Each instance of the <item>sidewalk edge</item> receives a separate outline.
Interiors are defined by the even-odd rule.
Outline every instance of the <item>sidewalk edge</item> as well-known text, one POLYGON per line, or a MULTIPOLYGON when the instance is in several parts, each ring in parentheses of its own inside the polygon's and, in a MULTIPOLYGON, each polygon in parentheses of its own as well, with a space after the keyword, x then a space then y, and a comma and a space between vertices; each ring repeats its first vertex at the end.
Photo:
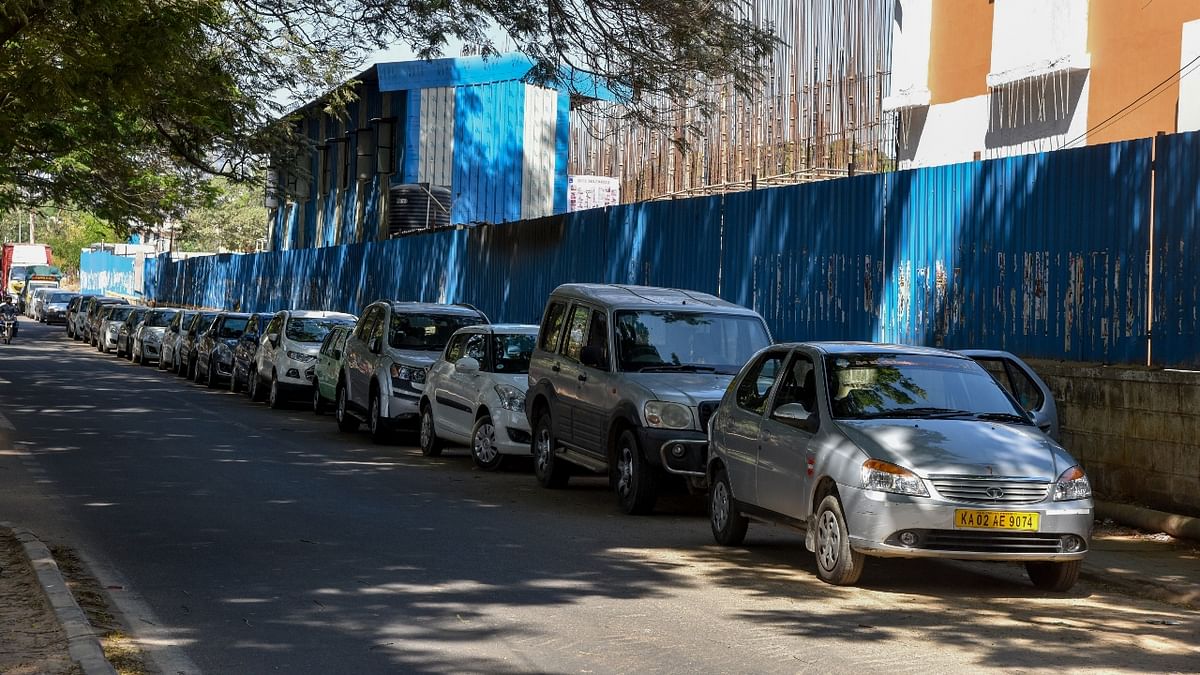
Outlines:
POLYGON ((21 544, 24 553, 34 571, 40 586, 68 638, 68 652, 73 661, 78 664, 86 675, 116 675, 116 671, 106 658, 97 635, 70 591, 68 586, 48 548, 30 531, 7 522, 0 522, 0 528, 9 530, 21 544))

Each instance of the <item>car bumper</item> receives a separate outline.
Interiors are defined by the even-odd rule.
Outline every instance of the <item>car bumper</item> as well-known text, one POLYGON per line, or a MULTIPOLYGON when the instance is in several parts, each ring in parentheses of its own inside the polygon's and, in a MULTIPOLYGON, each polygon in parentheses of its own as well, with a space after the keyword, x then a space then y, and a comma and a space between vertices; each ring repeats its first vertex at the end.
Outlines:
POLYGON ((310 386, 313 369, 313 363, 303 363, 290 359, 285 359, 276 370, 276 376, 278 384, 298 388, 306 388, 310 386))
POLYGON ((1087 553, 1094 515, 1091 501, 1047 502, 998 506, 952 502, 924 497, 905 496, 840 485, 838 489, 850 535, 850 544, 856 551, 878 557, 937 558, 974 560, 1063 561, 1081 559, 1087 553), (954 524, 958 510, 1038 513, 1037 531, 959 528, 954 524), (1070 535, 1082 540, 1078 551, 1067 551, 1065 540, 1070 535), (902 532, 910 532, 917 540, 910 546, 899 541, 902 532))
POLYGON ((118 338, 114 335, 110 335, 106 334, 103 338, 103 345, 110 348, 116 348, 118 342, 118 338))
POLYGON ((394 424, 414 423, 418 420, 420 395, 415 393, 399 392, 393 391, 388 398, 387 418, 394 424))
POLYGON ((160 344, 147 343, 143 342, 142 345, 142 354, 147 358, 158 358, 160 354, 160 344))
POLYGON ((48 312, 44 314, 44 318, 47 323, 52 323, 54 324, 61 323, 65 324, 67 320, 65 314, 58 312, 48 312))
POLYGON ((514 455, 527 456, 532 453, 532 436, 530 427, 524 411, 518 412, 500 409, 492 414, 492 420, 496 427, 495 432, 495 446, 498 452, 505 455, 514 455))
POLYGON ((677 444, 685 445, 686 455, 682 460, 672 460, 665 468, 674 473, 684 473, 694 471, 703 474, 707 452, 707 437, 704 432, 693 430, 678 430, 638 427, 637 436, 642 453, 648 461, 657 466, 664 466, 663 458, 670 448, 677 444))

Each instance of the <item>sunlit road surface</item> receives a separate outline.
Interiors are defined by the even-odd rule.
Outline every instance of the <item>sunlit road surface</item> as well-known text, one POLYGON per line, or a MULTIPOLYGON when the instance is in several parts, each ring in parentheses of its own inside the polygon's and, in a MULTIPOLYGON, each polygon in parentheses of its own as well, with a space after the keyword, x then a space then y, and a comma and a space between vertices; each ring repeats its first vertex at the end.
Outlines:
POLYGON ((656 516, 635 518, 619 514, 602 481, 576 479, 561 492, 539 488, 527 463, 494 475, 476 470, 461 448, 433 461, 407 445, 375 446, 363 434, 340 434, 330 417, 315 417, 301 401, 287 411, 273 411, 222 390, 207 390, 172 375, 100 354, 52 329, 25 322, 15 344, 0 347, 0 410, 15 429, 0 451, 0 520, 15 520, 82 551, 162 671, 330 673, 361 672, 955 672, 968 670, 1189 672, 1200 670, 1200 615, 1081 583, 1067 596, 1037 592, 1016 565, 869 560, 860 588, 838 588, 819 582, 800 533, 752 524, 746 547, 726 549, 713 545, 702 502, 683 496, 667 500, 656 516))

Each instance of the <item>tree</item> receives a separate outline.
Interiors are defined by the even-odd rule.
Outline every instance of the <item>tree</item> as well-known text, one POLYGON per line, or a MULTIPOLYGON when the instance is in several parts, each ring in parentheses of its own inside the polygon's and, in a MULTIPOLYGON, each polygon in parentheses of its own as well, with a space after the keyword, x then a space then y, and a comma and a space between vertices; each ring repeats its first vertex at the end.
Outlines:
POLYGON ((176 224, 179 233, 173 245, 174 250, 193 251, 222 251, 253 252, 262 238, 266 236, 268 213, 262 202, 262 192, 249 185, 235 183, 219 177, 212 179, 210 187, 215 194, 212 203, 190 209, 176 224))
POLYGON ((487 31, 497 25, 535 62, 531 81, 574 87, 580 73, 594 76, 618 95, 621 115, 647 125, 663 119, 656 111, 664 105, 688 105, 690 94, 707 80, 728 78, 742 91, 755 85, 762 60, 774 46, 774 38, 749 20, 745 0, 73 0, 8 0, 0 6, 0 211, 48 204, 71 205, 113 222, 121 230, 161 222, 211 198, 203 176, 220 176, 239 181, 253 180, 264 157, 296 153, 303 141, 284 120, 288 108, 326 93, 335 113, 347 92, 338 88, 373 50, 404 40, 423 56, 435 56, 452 39, 475 45, 483 56, 496 53, 487 31))

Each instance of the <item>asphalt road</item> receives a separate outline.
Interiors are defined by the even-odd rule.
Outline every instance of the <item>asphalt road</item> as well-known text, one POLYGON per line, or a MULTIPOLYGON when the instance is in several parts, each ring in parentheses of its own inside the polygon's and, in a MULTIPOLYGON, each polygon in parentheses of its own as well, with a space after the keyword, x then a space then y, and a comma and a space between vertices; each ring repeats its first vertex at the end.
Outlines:
POLYGON ((373 446, 363 434, 340 434, 330 417, 314 417, 302 403, 282 412, 108 356, 67 339, 61 330, 24 323, 17 341, 0 352, 0 420, 0 479, 0 519, 24 523, 50 540, 72 545, 88 561, 162 672, 739 672, 927 672, 940 669, 1191 671, 1200 669, 1200 616, 1082 583, 1066 596, 1038 592, 1013 565, 870 560, 860 588, 836 588, 818 581, 800 533, 752 525, 746 548, 714 547, 700 502, 683 497, 667 502, 665 513, 639 518, 620 515, 601 481, 575 481, 563 492, 540 489, 526 466, 493 475, 474 469, 464 449, 432 461, 408 445, 373 446))

